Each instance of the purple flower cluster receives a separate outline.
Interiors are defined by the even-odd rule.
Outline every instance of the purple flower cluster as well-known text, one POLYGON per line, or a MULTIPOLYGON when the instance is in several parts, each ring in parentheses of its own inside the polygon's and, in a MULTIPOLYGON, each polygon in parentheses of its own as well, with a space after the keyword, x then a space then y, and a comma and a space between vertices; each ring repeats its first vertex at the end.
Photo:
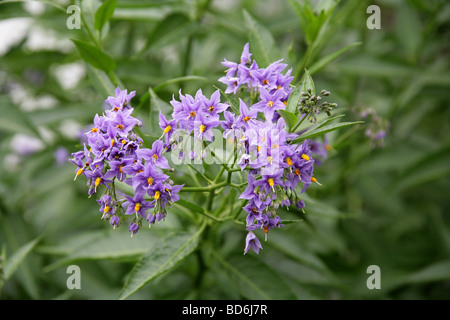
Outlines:
POLYGON ((86 133, 87 141, 84 145, 84 150, 73 153, 72 162, 78 167, 75 171, 75 179, 82 174, 87 178, 88 193, 90 197, 96 193, 101 185, 106 186, 106 190, 98 201, 103 219, 108 220, 114 228, 118 226, 129 217, 133 217, 128 229, 134 235, 140 228, 144 218, 150 225, 166 217, 168 206, 179 199, 178 193, 182 186, 173 185, 168 175, 163 173, 163 169, 170 169, 167 159, 162 155, 166 150, 164 143, 159 139, 154 142, 151 149, 142 147, 143 140, 136 132, 136 128, 141 126, 141 122, 136 118, 132 116, 133 110, 129 102, 136 95, 134 91, 128 94, 126 90, 116 88, 115 97, 110 97, 105 101, 112 107, 103 114, 94 116, 94 126, 86 133), (125 195, 119 199, 116 194, 114 183, 116 179, 132 186, 134 193, 133 197, 125 195), (145 200, 146 195, 153 200, 145 200))
POLYGON ((233 113, 227 104, 220 103, 220 92, 216 90, 210 99, 205 98, 200 89, 194 97, 180 94, 180 101, 173 99, 171 103, 174 109, 172 116, 179 129, 194 135, 194 139, 204 139, 212 142, 212 135, 208 130, 221 126, 223 130, 223 138, 235 141, 235 158, 242 171, 248 171, 247 187, 239 198, 249 202, 243 209, 247 212, 246 227, 248 234, 246 241, 245 254, 251 248, 258 253, 261 245, 254 232, 258 229, 264 230, 265 236, 272 228, 283 226, 281 218, 277 214, 277 209, 281 206, 289 207, 294 198, 298 208, 304 208, 304 202, 297 198, 295 191, 298 185, 302 184, 302 192, 316 180, 313 176, 314 162, 309 141, 299 144, 289 143, 298 136, 287 132, 285 122, 277 111, 285 109, 291 91, 291 69, 284 74, 280 73, 288 66, 279 60, 264 68, 259 68, 256 61, 252 60, 248 42, 244 47, 239 63, 224 60, 223 65, 227 68, 226 75, 218 80, 227 85, 225 94, 235 94, 241 89, 251 95, 251 106, 239 98, 239 113, 233 113), (220 120, 219 115, 222 111, 224 120, 220 120))

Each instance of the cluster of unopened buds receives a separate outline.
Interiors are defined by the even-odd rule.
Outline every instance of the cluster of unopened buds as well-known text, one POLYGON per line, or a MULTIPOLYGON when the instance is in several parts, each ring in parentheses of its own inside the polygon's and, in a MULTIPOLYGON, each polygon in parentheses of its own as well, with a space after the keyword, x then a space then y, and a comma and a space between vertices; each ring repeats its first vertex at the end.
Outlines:
MULTIPOLYGON (((315 159, 312 149, 318 149, 317 143, 309 140, 293 143, 299 133, 288 133, 285 121, 277 111, 284 110, 293 88, 291 70, 281 73, 288 66, 279 60, 261 69, 249 51, 249 44, 245 44, 239 63, 225 60, 222 64, 227 68, 226 73, 219 81, 227 85, 225 92, 217 90, 208 98, 199 89, 194 96, 179 92, 179 98, 170 100, 173 110, 170 118, 160 113, 159 122, 162 133, 161 137, 154 142, 151 149, 145 148, 137 129, 142 123, 132 116, 133 109, 129 104, 135 93, 117 89, 114 97, 110 97, 105 101, 112 107, 103 114, 95 117, 92 129, 86 133, 87 139, 84 150, 74 153, 72 160, 77 166, 75 179, 82 174, 86 177, 90 195, 96 194, 101 184, 107 187, 98 201, 103 219, 108 220, 114 228, 130 218, 129 229, 133 236, 146 220, 151 225, 157 221, 164 220, 170 206, 180 199, 178 194, 184 185, 174 185, 168 174, 173 171, 165 157, 170 152, 178 150, 177 159, 188 161, 205 158, 205 146, 219 138, 233 146, 221 164, 231 173, 239 171, 246 174, 246 182, 241 186, 239 198, 247 201, 243 209, 247 213, 246 224, 247 235, 244 254, 253 249, 257 254, 262 247, 256 233, 262 231, 266 237, 271 229, 283 226, 282 218, 277 213, 280 207, 295 207, 302 211, 306 203, 298 196, 317 180, 313 175, 315 159), (115 180, 123 181, 133 188, 134 196, 124 195, 118 197, 115 190, 115 180), (184 150, 186 137, 192 138, 199 151, 184 150), (230 103, 229 94, 236 103, 230 103)), ((303 108, 319 108, 328 113, 335 105, 326 103, 316 104, 322 97, 330 94, 323 90, 319 96, 312 98, 311 92, 305 92, 298 108, 304 116, 313 113, 303 108)))

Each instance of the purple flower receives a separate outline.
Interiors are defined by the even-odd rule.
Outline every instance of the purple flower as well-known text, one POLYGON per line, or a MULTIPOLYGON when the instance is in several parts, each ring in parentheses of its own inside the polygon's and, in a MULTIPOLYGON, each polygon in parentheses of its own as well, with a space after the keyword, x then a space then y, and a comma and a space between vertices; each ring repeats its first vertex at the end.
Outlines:
POLYGON ((206 117, 201 113, 200 115, 199 113, 194 123, 194 140, 201 140, 204 138, 209 141, 213 141, 213 132, 210 130, 220 125, 220 121, 212 119, 206 117))
POLYGON ((258 254, 259 254, 259 249, 263 249, 259 240, 256 236, 251 230, 247 235, 246 238, 246 245, 244 251, 244 255, 251 249, 258 254))
POLYGON ((257 111, 258 110, 250 110, 246 104, 240 98, 240 113, 241 117, 239 122, 238 125, 241 125, 247 129, 249 128, 249 123, 252 122, 256 121, 257 111))
POLYGON ((131 232, 131 237, 137 233, 139 229, 139 225, 133 222, 130 222, 129 227, 129 232, 131 232))
POLYGON ((120 225, 120 218, 116 215, 115 214, 111 216, 110 221, 111 227, 112 225, 114 229, 120 225))
POLYGON ((281 100, 286 97, 285 91, 280 90, 276 90, 274 94, 270 94, 267 90, 261 88, 260 92, 260 96, 261 100, 257 103, 252 106, 252 109, 264 113, 265 119, 271 121, 273 118, 274 112, 278 110, 285 110, 286 106, 281 100))
POLYGON ((219 118, 219 113, 221 113, 227 109, 229 105, 222 103, 220 103, 220 92, 221 91, 217 90, 212 94, 210 99, 208 99, 202 94, 199 95, 199 100, 202 101, 202 105, 204 109, 204 113, 211 117, 215 118, 217 121, 219 118))
POLYGON ((236 94, 239 89, 241 82, 239 77, 229 77, 225 76, 227 77, 222 77, 217 80, 227 85, 227 87, 225 90, 225 94, 229 94, 231 93, 236 94))
POLYGON ((121 90, 118 86, 115 91, 115 97, 108 97, 105 101, 109 104, 114 108, 118 108, 118 109, 114 111, 117 111, 125 106, 128 105, 131 100, 135 95, 135 91, 130 92, 130 94, 127 94, 127 90, 121 90))
POLYGON ((226 111, 225 110, 224 115, 225 121, 221 121, 221 126, 224 130, 223 137, 227 138, 232 131, 233 133, 236 129, 240 129, 237 125, 240 121, 241 123, 242 116, 240 115, 236 117, 232 112, 226 111))
POLYGON ((145 193, 146 192, 141 189, 137 189, 139 190, 135 190, 134 198, 127 195, 125 195, 126 200, 124 204, 124 205, 128 206, 126 211, 125 214, 128 215, 136 214, 136 216, 140 215, 141 217, 145 217, 146 210, 147 210, 154 207, 153 206, 150 202, 147 202, 144 198, 145 193))
POLYGON ((152 145, 152 149, 142 148, 137 151, 137 155, 139 158, 143 158, 146 162, 150 162, 157 167, 159 167, 165 169, 170 169, 170 167, 167 160, 162 154, 162 153, 164 149, 164 145, 162 141, 160 140, 156 140, 152 145))
POLYGON ((159 125, 161 129, 162 131, 163 129, 163 134, 165 137, 166 144, 167 143, 169 143, 169 141, 177 127, 177 124, 175 120, 167 120, 165 116, 160 112, 159 117, 159 125))
POLYGON ((133 111, 133 109, 127 109, 129 110, 121 111, 117 112, 115 117, 114 118, 110 120, 110 126, 114 128, 116 128, 117 132, 120 136, 126 137, 128 134, 138 122, 136 118, 132 117, 131 114, 133 111))
POLYGON ((138 173, 133 177, 129 179, 129 185, 130 183, 135 191, 139 188, 142 188, 146 190, 152 189, 159 183, 166 181, 170 177, 166 175, 156 171, 156 167, 150 162, 144 165, 143 171, 138 173))
POLYGON ((102 218, 103 219, 107 220, 112 214, 113 216, 115 212, 115 208, 111 203, 111 196, 107 194, 106 194, 99 199, 101 200, 97 200, 101 207, 100 207, 99 211, 103 213, 102 218))

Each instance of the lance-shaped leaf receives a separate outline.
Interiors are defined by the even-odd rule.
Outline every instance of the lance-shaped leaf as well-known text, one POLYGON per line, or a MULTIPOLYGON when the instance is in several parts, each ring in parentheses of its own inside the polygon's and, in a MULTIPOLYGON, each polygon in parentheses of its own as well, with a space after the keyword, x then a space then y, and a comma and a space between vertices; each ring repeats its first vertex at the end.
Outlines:
POLYGON ((260 67, 266 67, 272 62, 279 59, 280 55, 278 48, 274 39, 270 31, 263 26, 252 17, 245 9, 243 13, 247 29, 249 33, 250 50, 252 53, 254 58, 260 67))
POLYGON ((102 70, 106 72, 109 72, 114 70, 116 66, 114 60, 108 55, 96 47, 88 43, 83 42, 78 40, 72 39, 80 54, 83 60, 90 64, 94 67, 102 70))
POLYGON ((195 234, 179 233, 171 234, 155 243, 149 250, 137 263, 131 271, 118 298, 122 300, 128 297, 139 290, 148 283, 164 273, 168 272, 187 256, 194 251, 198 244, 199 237, 204 228, 202 226, 195 234))
POLYGON ((104 25, 109 21, 112 16, 117 5, 117 0, 106 0, 97 10, 95 14, 95 21, 94 25, 97 30, 101 31, 104 25))

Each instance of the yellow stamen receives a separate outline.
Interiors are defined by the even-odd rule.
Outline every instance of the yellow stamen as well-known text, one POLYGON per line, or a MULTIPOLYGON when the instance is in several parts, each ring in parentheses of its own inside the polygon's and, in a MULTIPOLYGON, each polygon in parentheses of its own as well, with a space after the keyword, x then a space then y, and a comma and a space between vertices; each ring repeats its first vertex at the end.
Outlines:
POLYGON ((79 175, 80 175, 84 172, 84 168, 81 168, 77 170, 74 180, 75 181, 79 175))
POLYGON ((196 112, 195 111, 191 111, 189 115, 189 116, 193 118, 194 117, 196 116, 196 112))
POLYGON ((269 178, 267 181, 270 187, 273 187, 274 186, 274 182, 273 178, 269 178))
POLYGON ((294 165, 293 164, 293 163, 290 157, 287 157, 286 159, 286 163, 290 166, 294 165))
POLYGON ((155 200, 158 200, 159 199, 161 194, 160 193, 159 191, 156 191, 154 196, 155 200))
POLYGON ((252 118, 250 117, 248 117, 248 116, 243 119, 246 123, 247 122, 252 118))
POLYGON ((110 208, 107 204, 104 209, 104 213, 108 213, 111 209, 111 206, 110 208))
POLYGON ((119 124, 116 126, 119 130, 123 130, 124 128, 125 127, 121 124, 119 124))
POLYGON ((277 90, 281 89, 281 86, 277 86, 277 90))
POLYGON ((262 83, 264 85, 268 85, 269 83, 270 82, 266 79, 267 80, 263 80, 262 83))
POLYGON ((208 109, 209 112, 213 112, 214 110, 214 106, 210 106, 208 109))
POLYGON ((93 133, 98 132, 99 129, 97 128, 93 128, 92 127, 91 132, 95 132, 93 133))
POLYGON ((121 143, 125 145, 127 142, 124 138, 123 140, 122 138, 121 143))
POLYGON ((164 130, 164 134, 166 134, 172 130, 170 129, 172 129, 170 125, 168 125, 164 130))
POLYGON ((311 160, 310 159, 309 156, 305 155, 307 154, 302 154, 301 157, 302 158, 307 161, 311 160))
POLYGON ((142 169, 137 172, 138 173, 142 173, 144 171, 142 169))
POLYGON ((100 184, 102 180, 101 177, 97 177, 95 181, 95 187, 98 187, 100 184))
POLYGON ((295 171, 294 171, 297 176, 300 176, 301 174, 299 169, 295 169, 295 171))
POLYGON ((269 107, 273 107, 273 101, 269 101, 268 104, 269 107))
POLYGON ((200 127, 200 132, 202 133, 206 130, 206 126, 202 124, 200 127))
POLYGON ((136 211, 136 212, 140 210, 141 206, 140 202, 139 204, 138 202, 135 206, 134 210, 136 211))
POLYGON ((261 150, 261 146, 257 146, 257 151, 259 152, 261 150))
POLYGON ((120 165, 119 168, 119 172, 122 173, 123 173, 123 169, 124 165, 120 165))
POLYGON ((274 149, 278 148, 280 146, 277 144, 275 144, 271 147, 274 149))
POLYGON ((313 182, 317 182, 317 179, 315 177, 311 177, 311 181, 313 182))
POLYGON ((333 148, 328 144, 326 144, 325 147, 327 151, 329 151, 333 148))
POLYGON ((158 155, 157 154, 153 154, 152 158, 155 160, 159 159, 158 158, 158 155))
POLYGON ((113 110, 114 111, 116 112, 120 110, 120 108, 118 107, 114 107, 113 110))
POLYGON ((115 140, 113 138, 111 141, 112 146, 114 146, 115 142, 115 140))
POLYGON ((287 100, 282 102, 284 103, 283 104, 286 106, 287 106, 287 100))
POLYGON ((149 179, 148 177, 147 183, 148 181, 148 185, 152 185, 154 180, 151 176, 149 179))

